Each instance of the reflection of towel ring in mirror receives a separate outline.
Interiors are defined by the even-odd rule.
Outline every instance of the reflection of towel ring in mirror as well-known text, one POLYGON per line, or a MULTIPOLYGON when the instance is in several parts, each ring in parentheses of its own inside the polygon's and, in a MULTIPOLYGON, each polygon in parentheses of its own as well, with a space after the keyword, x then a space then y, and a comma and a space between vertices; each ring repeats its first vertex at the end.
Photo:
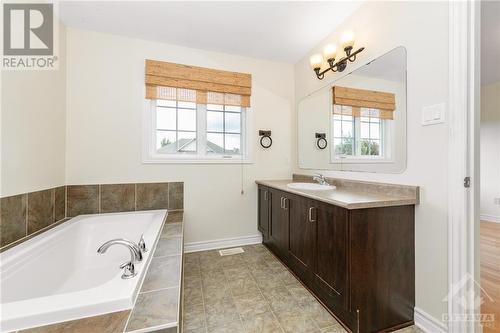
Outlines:
POLYGON ((325 149, 327 147, 328 143, 326 139, 326 134, 324 133, 315 133, 316 143, 317 147, 321 150, 325 149))
POLYGON ((266 149, 271 147, 273 142, 271 136, 271 132, 269 129, 268 131, 264 130, 259 130, 259 136, 261 136, 260 143, 261 146, 266 149))

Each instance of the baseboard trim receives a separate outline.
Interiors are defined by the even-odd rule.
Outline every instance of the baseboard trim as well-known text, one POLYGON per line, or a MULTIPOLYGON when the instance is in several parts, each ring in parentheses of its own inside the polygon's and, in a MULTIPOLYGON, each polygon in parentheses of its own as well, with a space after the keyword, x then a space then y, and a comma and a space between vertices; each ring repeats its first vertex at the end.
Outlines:
POLYGON ((497 216, 485 214, 481 214, 480 216, 480 220, 482 221, 486 221, 491 222, 500 223, 500 216, 497 216))
POLYGON ((422 330, 427 333, 447 333, 447 328, 443 324, 443 323, 421 309, 414 307, 414 319, 415 325, 422 330))
POLYGON ((262 235, 257 235, 246 236, 231 238, 197 242, 186 243, 184 246, 184 252, 186 253, 217 249, 246 245, 257 244, 262 242, 262 235))

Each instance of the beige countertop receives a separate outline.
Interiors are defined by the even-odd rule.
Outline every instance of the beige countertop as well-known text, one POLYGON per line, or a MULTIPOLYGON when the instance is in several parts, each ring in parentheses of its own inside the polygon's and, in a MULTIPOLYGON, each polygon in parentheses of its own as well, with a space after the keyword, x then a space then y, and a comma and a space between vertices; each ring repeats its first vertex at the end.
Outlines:
POLYGON ((338 187, 333 190, 324 190, 320 191, 308 190, 298 190, 287 187, 287 184, 294 182, 302 182, 307 181, 304 179, 288 179, 284 180, 257 180, 256 183, 262 185, 279 190, 309 198, 342 207, 348 209, 356 209, 382 207, 409 205, 414 205, 419 203, 419 188, 412 186, 362 182, 341 180, 333 181, 329 183, 338 187), (356 186, 351 185, 356 182, 356 186), (348 181, 350 184, 345 186, 348 181))

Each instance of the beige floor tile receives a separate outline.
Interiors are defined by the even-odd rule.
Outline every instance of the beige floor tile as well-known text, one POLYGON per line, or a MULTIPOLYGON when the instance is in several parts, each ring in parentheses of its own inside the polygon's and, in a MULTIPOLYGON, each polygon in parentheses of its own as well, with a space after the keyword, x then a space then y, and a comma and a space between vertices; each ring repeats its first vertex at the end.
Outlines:
POLYGON ((270 312, 254 315, 243 315, 242 318, 243 324, 245 329, 245 333, 283 333, 280 327, 278 322, 272 314, 270 312))
POLYGON ((217 327, 231 323, 235 321, 239 320, 239 316, 237 312, 236 307, 234 303, 231 298, 227 298, 213 303, 205 303, 205 308, 207 324, 208 328, 212 328, 217 327))
POLYGON ((347 331, 339 324, 338 324, 325 328, 321 329, 321 333, 347 333, 347 331))
POLYGON ((291 311, 300 309, 300 307, 291 294, 284 286, 280 286, 276 288, 268 290, 264 295, 269 304, 271 308, 274 312, 291 311))
POLYGON ((183 324, 184 330, 206 329, 205 324, 205 313, 204 306, 201 302, 201 304, 187 305, 184 306, 183 317, 183 324))
POLYGON ((203 285, 202 292, 203 290, 203 298, 205 303, 213 303, 231 297, 231 292, 228 284, 224 282, 220 282, 215 284, 203 285))
POLYGON ((184 328, 183 333, 206 333, 206 329, 204 328, 200 328, 198 329, 191 329, 187 330, 185 329, 184 328))
POLYGON ((267 302, 260 292, 258 293, 251 293, 233 297, 234 302, 236 306, 238 313, 242 316, 246 316, 255 315, 263 313, 270 312, 271 311, 267 302))
POLYGON ((233 296, 237 296, 249 293, 259 293, 260 291, 255 282, 252 278, 244 278, 240 279, 229 279, 227 282, 233 296))
POLYGON ((202 290, 201 285, 198 285, 200 286, 187 288, 186 285, 183 291, 183 296, 184 304, 188 305, 191 304, 196 304, 203 303, 202 290))
POLYGON ((240 320, 236 320, 236 321, 231 322, 220 326, 214 327, 208 329, 208 333, 245 333, 242 324, 240 320))
POLYGON ((299 308, 294 310, 289 310, 285 311, 275 312, 275 314, 281 326, 286 333, 309 333, 313 332, 315 333, 320 332, 319 328, 316 325, 313 320, 304 314, 302 312, 299 308))
POLYGON ((288 289, 288 290, 293 296, 297 302, 301 305, 305 305, 309 303, 317 301, 316 300, 316 299, 306 288, 301 285, 289 285, 285 287, 288 289))
POLYGON ((313 320, 319 328, 324 328, 336 325, 337 321, 333 317, 320 303, 315 300, 303 305, 302 304, 303 312, 313 320))

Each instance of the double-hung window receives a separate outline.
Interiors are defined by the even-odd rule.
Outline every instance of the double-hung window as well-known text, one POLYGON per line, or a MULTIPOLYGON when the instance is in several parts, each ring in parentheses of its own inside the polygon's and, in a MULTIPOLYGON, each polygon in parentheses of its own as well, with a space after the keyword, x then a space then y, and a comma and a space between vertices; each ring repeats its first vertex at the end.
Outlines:
POLYGON ((196 67, 146 60, 146 105, 144 113, 144 136, 143 161, 147 163, 214 163, 249 162, 248 138, 249 126, 248 116, 250 103, 251 76, 247 74, 228 72, 196 67), (171 82, 172 86, 162 85, 171 82))
POLYGON ((394 94, 390 93, 340 87, 333 87, 333 110, 331 120, 332 138, 331 159, 333 163, 345 160, 356 161, 387 161, 391 159, 391 124, 395 107, 394 94))

